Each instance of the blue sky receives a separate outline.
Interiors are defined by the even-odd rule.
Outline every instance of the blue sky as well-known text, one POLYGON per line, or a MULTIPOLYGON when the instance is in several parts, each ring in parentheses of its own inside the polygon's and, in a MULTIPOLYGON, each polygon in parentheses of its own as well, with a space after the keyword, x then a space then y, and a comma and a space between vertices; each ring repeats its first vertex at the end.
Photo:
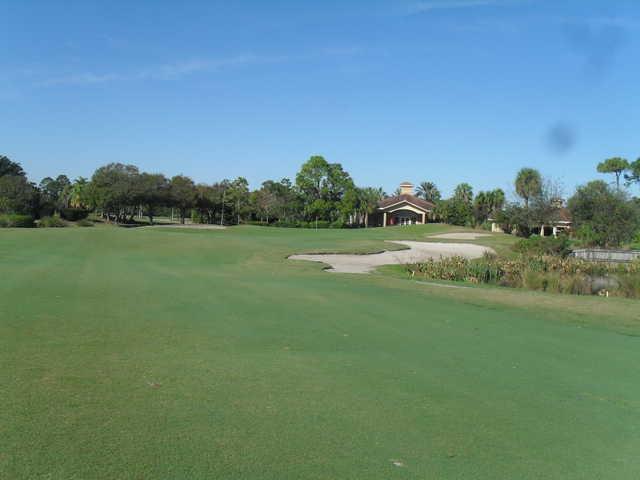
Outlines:
POLYGON ((294 177, 301 163, 314 153, 343 164, 360 186, 381 186, 392 192, 400 181, 433 180, 448 194, 458 182, 470 182, 476 190, 500 187, 511 193, 513 176, 521 166, 533 166, 562 183, 568 195, 575 185, 597 177, 595 165, 608 156, 640 157, 640 1, 451 0, 291 1, 182 2, 56 1, 0 0, 0 152, 21 163, 34 181, 48 175, 90 176, 96 167, 109 162, 134 163, 144 170, 186 174, 203 183, 244 175, 254 187, 267 178, 294 177))

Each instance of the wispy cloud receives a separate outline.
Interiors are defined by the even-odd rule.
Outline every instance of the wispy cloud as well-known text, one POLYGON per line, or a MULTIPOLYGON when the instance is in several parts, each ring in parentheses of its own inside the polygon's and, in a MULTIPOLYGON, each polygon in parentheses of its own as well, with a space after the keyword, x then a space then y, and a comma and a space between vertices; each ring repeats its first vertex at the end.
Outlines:
POLYGON ((410 13, 414 13, 414 14, 440 10, 463 9, 497 6, 506 6, 511 5, 515 2, 512 0, 432 0, 416 3, 410 7, 410 13))
POLYGON ((456 9, 490 6, 496 4, 498 0, 449 0, 451 1, 443 0, 433 0, 435 1, 422 2, 415 4, 411 7, 411 11, 414 13, 426 12, 435 10, 456 9))
POLYGON ((83 72, 52 76, 36 82, 36 86, 45 87, 71 85, 94 85, 125 81, 162 80, 169 80, 200 73, 214 72, 228 68, 308 60, 313 58, 322 57, 350 56, 359 54, 362 50, 357 47, 333 47, 324 49, 316 53, 296 55, 262 55, 246 54, 220 59, 194 59, 173 63, 158 65, 136 70, 103 72, 99 73, 93 72, 83 72))
POLYGON ((228 67, 239 66, 262 63, 271 63, 279 61, 285 61, 287 57, 263 57, 252 55, 241 55, 234 57, 214 60, 202 59, 193 59, 175 63, 159 65, 137 70, 125 72, 105 72, 101 73, 89 72, 82 72, 50 77, 38 82, 37 86, 78 85, 90 85, 131 80, 167 80, 193 74, 218 70, 228 67))
POLYGON ((556 19, 558 23, 569 24, 582 24, 590 27, 597 28, 614 27, 628 29, 636 29, 640 28, 640 19, 636 17, 597 16, 595 17, 586 17, 582 18, 572 17, 560 17, 556 19))

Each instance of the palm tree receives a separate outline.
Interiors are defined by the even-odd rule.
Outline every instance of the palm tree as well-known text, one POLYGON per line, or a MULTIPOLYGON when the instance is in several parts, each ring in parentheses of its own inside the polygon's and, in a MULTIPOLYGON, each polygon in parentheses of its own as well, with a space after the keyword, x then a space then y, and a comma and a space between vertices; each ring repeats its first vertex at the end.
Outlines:
POLYGON ((494 214, 502 209, 504 205, 505 201, 505 194, 502 189, 498 188, 490 192, 489 193, 491 201, 491 213, 494 214))
POLYGON ((384 197, 384 193, 382 188, 377 188, 367 187, 360 190, 360 207, 363 214, 364 212, 364 217, 365 229, 368 225, 368 216, 375 211, 379 201, 384 197))
POLYGON ((86 206, 86 195, 88 182, 86 178, 80 177, 69 187, 68 194, 68 202, 71 207, 76 208, 82 208, 86 206))
POLYGON ((542 190, 542 181, 540 173, 536 170, 531 168, 522 168, 518 173, 515 183, 516 193, 524 200, 526 209, 528 208, 530 199, 539 195, 542 190))
POLYGON ((471 186, 467 183, 462 183, 455 187, 454 198, 466 204, 470 204, 473 199, 473 190, 471 186))
POLYGON ((440 200, 441 196, 440 192, 435 183, 428 181, 424 181, 420 183, 417 189, 417 195, 423 198, 428 201, 433 202, 440 200))

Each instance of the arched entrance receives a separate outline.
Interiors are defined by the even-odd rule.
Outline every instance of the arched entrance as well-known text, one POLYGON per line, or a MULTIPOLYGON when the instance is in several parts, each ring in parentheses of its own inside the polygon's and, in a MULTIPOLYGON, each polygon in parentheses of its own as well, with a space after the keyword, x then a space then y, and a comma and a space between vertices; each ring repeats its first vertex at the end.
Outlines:
POLYGON ((410 225, 414 225, 418 223, 422 223, 422 216, 415 212, 410 210, 401 209, 396 211, 391 214, 391 219, 392 225, 403 225, 401 226, 410 225))

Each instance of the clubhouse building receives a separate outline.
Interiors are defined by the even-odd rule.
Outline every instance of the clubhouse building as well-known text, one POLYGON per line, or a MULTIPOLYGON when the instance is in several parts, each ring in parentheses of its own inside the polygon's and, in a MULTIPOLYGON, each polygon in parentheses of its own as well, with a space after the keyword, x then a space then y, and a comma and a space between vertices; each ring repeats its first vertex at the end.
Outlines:
POLYGON ((425 224, 432 217, 435 206, 432 202, 422 199, 414 195, 414 186, 409 182, 403 182, 400 186, 400 194, 396 196, 388 197, 380 201, 375 212, 369 216, 369 226, 377 226, 382 227, 398 225, 402 225, 425 224))

